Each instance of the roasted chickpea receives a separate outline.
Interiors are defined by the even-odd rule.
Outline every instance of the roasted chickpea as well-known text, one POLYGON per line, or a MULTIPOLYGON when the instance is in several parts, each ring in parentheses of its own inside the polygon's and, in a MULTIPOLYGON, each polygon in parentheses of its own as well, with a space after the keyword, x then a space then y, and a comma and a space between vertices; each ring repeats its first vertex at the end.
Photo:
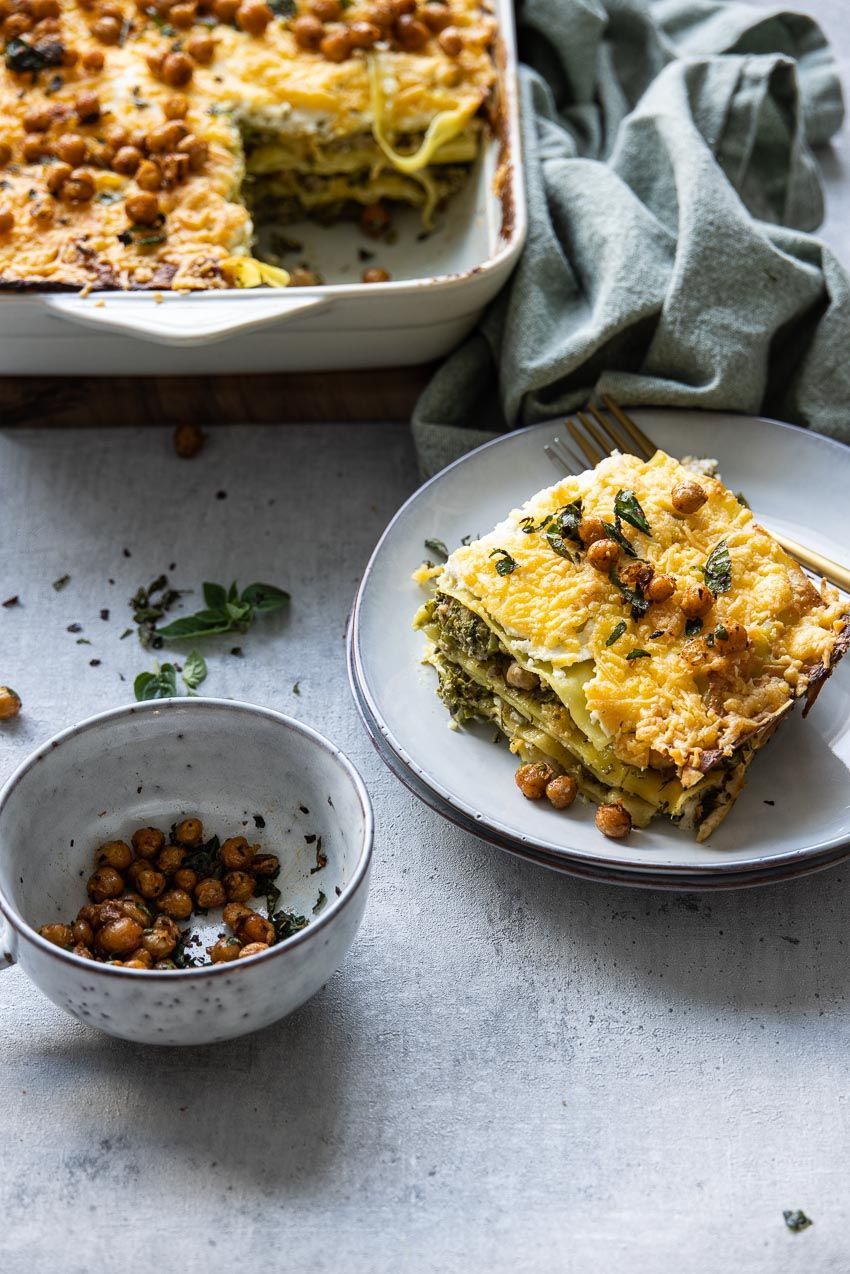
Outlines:
POLYGON ((273 12, 263 0, 242 0, 236 14, 236 22, 241 29, 254 36, 262 35, 273 18, 273 12))
POLYGON ((749 639, 746 627, 736 621, 718 625, 715 629, 715 638, 718 645, 724 652, 739 652, 747 648, 749 644, 749 639))
POLYGON ((183 87, 191 81, 194 70, 193 60, 188 54, 181 52, 170 52, 164 58, 162 63, 161 74, 163 81, 171 87, 183 87))
POLYGON ((27 14, 20 12, 13 14, 4 22, 3 33, 7 41, 20 36, 25 33, 30 31, 33 26, 33 19, 27 14))
POLYGON ((106 45, 117 45, 120 39, 122 27, 122 23, 120 19, 110 16, 101 16, 92 26, 92 33, 100 42, 106 45))
MULTIPOLYGON (((132 958, 123 962, 123 967, 130 969, 146 969, 151 966, 137 958, 133 957, 132 958)), ((118 962, 109 962, 113 964, 118 962)))
POLYGON ((540 684, 539 679, 535 674, 521 667, 516 661, 510 663, 505 674, 506 683, 514 688, 529 691, 537 688, 540 684))
POLYGON ((77 955, 87 959, 95 959, 95 956, 87 944, 82 943, 78 943, 72 948, 72 952, 77 955))
POLYGON ((151 860, 157 856, 165 841, 164 834, 158 829, 151 827, 137 829, 131 839, 132 846, 139 858, 151 860))
POLYGON ((53 221, 54 217, 54 209, 51 204, 45 201, 39 201, 32 204, 29 211, 30 218, 38 225, 44 227, 53 221))
POLYGON ((46 182, 46 187, 50 193, 58 196, 64 184, 70 177, 73 170, 69 164, 65 163, 57 163, 52 166, 47 175, 46 182))
POLYGON ((166 49, 159 49, 145 54, 145 60, 152 75, 161 78, 166 53, 166 49))
POLYGON ((703 618, 710 610, 714 601, 711 591, 703 584, 694 583, 686 586, 681 598, 681 608, 687 618, 703 618))
POLYGON ((95 853, 95 862, 98 867, 108 866, 120 871, 125 871, 133 860, 133 854, 129 845, 123 841, 117 840, 104 843, 95 853))
POLYGON ((152 160, 145 160, 140 163, 135 174, 137 183, 142 191, 151 194, 160 190, 162 186, 162 172, 159 164, 152 160))
MULTIPOLYGON (((4 719, 15 715, 20 710, 21 702, 17 695, 6 687, 0 687, 0 719, 4 719)), ((7 234, 13 229, 15 222, 14 214, 7 208, 0 206, 0 234, 7 234)))
MULTIPOLYGON (((194 172, 200 171, 207 162, 209 151, 208 144, 201 139, 190 134, 180 141, 177 147, 177 154, 187 156, 190 170, 194 172)), ((199 428, 196 426, 188 426, 188 428, 199 428)))
POLYGON ((53 120, 53 114, 50 108, 43 107, 39 107, 31 110, 26 113, 23 120, 24 127, 27 132, 46 132, 50 127, 53 120))
POLYGON ((681 514, 688 515, 697 511, 707 500, 707 494, 702 486, 697 481, 689 480, 676 485, 672 491, 671 498, 674 509, 681 514))
POLYGON ((174 448, 177 455, 182 458, 194 458, 200 451, 204 444, 206 436, 199 425, 192 423, 184 423, 175 429, 173 437, 174 448))
POLYGON ((172 7, 169 11, 169 22, 178 29, 187 30, 194 24, 197 14, 197 5, 189 3, 180 3, 172 7))
POLYGON ((93 928, 97 928, 100 922, 99 918, 102 904, 85 904, 79 911, 75 923, 80 922, 86 922, 93 928))
POLYGON ((378 267, 370 267, 363 270, 361 277, 361 281, 365 284, 383 283, 390 281, 391 275, 385 270, 378 267))
POLYGON ((241 917, 235 927, 235 932, 238 939, 243 943, 263 942, 269 944, 274 943, 275 933, 274 927, 269 920, 255 912, 251 912, 249 915, 241 917))
POLYGON ((320 277, 312 271, 302 267, 297 267, 290 271, 289 287, 305 287, 316 286, 321 283, 320 277))
POLYGON ((36 23, 32 30, 32 38, 34 42, 39 42, 44 39, 54 36, 61 30, 61 24, 56 18, 46 18, 36 23))
POLYGON ((234 937, 226 937, 220 939, 213 945, 207 948, 212 963, 228 962, 237 958, 242 950, 242 944, 234 937))
POLYGON ((395 38, 400 47, 406 51, 415 52, 421 50, 427 43, 429 39, 429 29, 411 13, 406 13, 399 17, 394 26, 393 30, 395 38))
POLYGON ((150 867, 144 867, 135 874, 135 882, 137 890, 147 901, 159 898, 166 886, 165 876, 160 872, 150 867))
POLYGON ((95 930, 112 921, 124 918, 124 912, 123 903, 117 899, 108 899, 103 902, 95 905, 92 925, 95 930))
POLYGON ((235 870, 225 874, 222 881, 226 894, 228 902, 245 902, 253 895, 255 884, 254 878, 250 875, 243 871, 235 870))
POLYGON ((180 932, 176 924, 169 917, 158 916, 153 926, 144 931, 141 940, 141 946, 150 953, 155 960, 165 959, 172 954, 180 938, 180 932))
POLYGON ((143 929, 149 927, 152 921, 152 915, 150 910, 142 899, 130 896, 120 899, 120 904, 124 915, 138 923, 143 929))
POLYGON ((587 556, 588 562, 597 570, 607 574, 616 563, 619 557, 620 551, 619 545, 612 539, 605 538, 592 542, 588 549, 587 556))
POLYGON ((668 600, 675 591, 675 580, 670 574, 659 574, 652 577, 647 584, 644 590, 644 596, 649 602, 658 603, 668 600))
POLYGON ((184 119, 187 113, 189 105, 188 100, 183 94, 175 94, 167 98, 163 105, 163 113, 167 119, 184 119))
POLYGON ((61 66, 69 68, 75 66, 79 60, 79 53, 75 48, 68 46, 64 46, 61 56, 61 66))
POLYGON ((175 829, 174 836, 175 840, 181 845, 189 847, 195 847, 201 844, 203 840, 203 824, 198 818, 187 818, 178 823, 175 829))
POLYGON ((418 14, 422 22, 428 27, 431 32, 437 33, 445 29, 451 22, 451 13, 447 5, 436 3, 426 3, 419 9, 418 14))
POLYGON ((321 21, 313 15, 302 15, 295 19, 290 27, 297 46, 305 51, 314 51, 318 49, 325 32, 321 21))
POLYGON ((390 4, 392 9, 394 19, 404 15, 414 13, 417 7, 417 0, 390 0, 390 4))
POLYGON ((70 133, 56 139, 52 147, 54 155, 60 160, 75 168, 83 164, 87 156, 87 143, 85 138, 78 134, 70 133))
POLYGON ((108 866, 97 868, 87 882, 87 894, 96 902, 102 902, 108 899, 116 898, 124 892, 125 886, 124 880, 117 870, 108 866))
POLYGON ((256 942, 243 947, 239 953, 237 958, 241 958, 259 954, 269 949, 269 945, 262 942, 256 942))
POLYGON ((85 52, 82 57, 82 65, 85 70, 90 73, 98 73, 103 69, 105 58, 103 52, 98 49, 92 49, 85 52))
POLYGON ((173 888, 163 893, 158 899, 156 904, 159 911, 171 918, 177 920, 184 920, 189 918, 193 909, 192 897, 184 890, 173 888))
POLYGON ((194 895, 197 906, 203 910, 207 910, 223 906, 226 901, 225 889, 220 880, 209 877, 198 882, 194 891, 194 895))
POLYGON ((42 925, 39 930, 39 934, 49 942, 64 949, 70 949, 74 943, 74 935, 69 925, 60 923, 42 925))
POLYGON ((654 575, 654 568, 650 562, 640 559, 628 559, 621 568, 620 577, 623 583, 631 590, 643 593, 651 581, 654 575))
POLYGON ((111 162, 112 169, 122 175, 131 176, 137 172, 143 157, 140 151, 135 146, 123 146, 117 151, 111 162))
POLYGON ((153 966, 155 970, 173 970, 178 967, 173 960, 164 959, 156 962, 153 966))
POLYGON ((88 123, 99 120, 101 111, 99 95, 91 91, 87 91, 78 95, 75 101, 74 106, 77 115, 81 122, 88 123))
POLYGON ((459 30, 453 26, 448 26, 437 35, 437 41, 442 51, 450 58, 456 58, 463 52, 463 40, 459 30))
POLYGON ((73 937, 76 943, 88 946, 92 944, 94 936, 94 930, 91 924, 87 920, 78 918, 72 925, 72 931, 73 937))
POLYGON ((154 961, 152 956, 144 947, 140 947, 132 953, 130 958, 125 967, 144 968, 152 968, 154 961))
POLYGON ((395 20, 396 16, 391 0, 376 0, 369 8, 365 16, 370 21, 384 30, 390 28, 395 20))
POLYGON ((98 932, 95 939, 96 948, 104 954, 117 956, 130 954, 140 945, 143 931, 141 926, 135 921, 126 916, 119 919, 108 922, 98 932))
POLYGON ((0 720, 10 719, 18 714, 21 709, 21 700, 18 694, 12 688, 5 686, 0 686, 0 720))
POLYGON ((173 880, 174 886, 189 892, 193 892, 198 880, 197 874, 194 870, 186 868, 181 868, 174 873, 173 880))
POLYGON ((342 16, 342 5, 339 0, 312 0, 310 7, 312 13, 321 23, 334 22, 339 21, 342 16))
POLYGON ((58 18, 61 13, 61 9, 58 0, 31 0, 30 10, 33 17, 38 21, 47 18, 58 18))
POLYGON ((578 529, 578 534, 583 544, 588 545, 607 538, 608 534, 603 521, 598 518, 585 518, 581 520, 578 529))
POLYGON ((273 877, 280 871, 280 863, 279 858, 275 855, 260 855, 255 857, 251 864, 250 870, 256 877, 268 879, 273 877))
POLYGON ((548 765, 538 762, 523 764, 515 773, 515 782, 526 798, 535 800, 540 799, 544 796, 547 786, 555 776, 553 771, 548 765))
POLYGON ((157 859, 157 868, 167 876, 172 874, 180 868, 187 852, 184 847, 175 845, 167 845, 161 851, 157 859))
POLYGON ((160 216, 158 199, 155 194, 147 192, 135 195, 127 199, 125 205, 127 216, 133 224, 145 226, 155 225, 158 221, 160 216))
POLYGON ((11 160, 13 152, 10 144, 4 141, 0 142, 0 166, 4 166, 11 160))
POLYGON ((213 12, 218 21, 222 23, 230 23, 234 21, 241 0, 214 0, 213 7, 213 12))
POLYGON ((389 229, 392 219, 390 212, 381 201, 364 206, 360 214, 359 221, 360 228, 364 233, 373 238, 379 238, 389 229))
POLYGON ((376 24, 366 21, 355 21, 348 27, 349 36, 352 47, 359 49, 370 49, 381 37, 381 29, 376 24))
POLYGON ((186 49, 195 62, 201 65, 207 65, 212 62, 215 52, 215 43, 211 36, 199 33, 192 36, 187 42, 186 49))
POLYGON ((146 136, 146 148, 149 153, 153 153, 174 150, 178 144, 187 134, 188 130, 182 122, 174 120, 166 122, 151 130, 146 136))
POLYGON ((223 865, 228 871, 243 871, 252 861, 254 857, 254 850, 244 837, 234 837, 226 839, 220 850, 220 858, 223 865))
POLYGON ((350 55, 353 47, 347 27, 339 27, 328 30, 322 39, 320 45, 320 52, 326 60, 336 63, 340 63, 346 60, 350 55))
POLYGON ((564 774, 555 777, 546 785, 545 792, 546 797, 553 806, 560 811, 572 805, 576 798, 578 790, 576 780, 570 775, 564 774))
POLYGON ((47 144, 45 138, 41 135, 35 134, 31 134, 24 137, 22 144, 22 153, 25 160, 30 163, 37 162, 44 158, 47 152, 47 144))
POLYGON ((240 903, 234 902, 226 905, 223 911, 223 918, 225 923, 233 930, 241 918, 248 915, 253 914, 252 910, 240 903))
POLYGON ((596 809, 595 822, 598 829, 607 837, 614 839, 621 839, 628 835, 632 828, 632 819, 627 810, 619 803, 601 804, 596 809))

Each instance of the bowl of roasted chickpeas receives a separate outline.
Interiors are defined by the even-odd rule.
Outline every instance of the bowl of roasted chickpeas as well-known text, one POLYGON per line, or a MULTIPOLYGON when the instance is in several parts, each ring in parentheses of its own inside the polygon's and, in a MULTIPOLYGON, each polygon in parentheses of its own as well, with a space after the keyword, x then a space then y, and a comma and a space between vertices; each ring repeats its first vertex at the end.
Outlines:
POLYGON ((231 701, 185 698, 138 704, 93 717, 51 739, 22 765, 0 793, 0 968, 17 962, 46 996, 88 1025, 139 1043, 206 1044, 254 1031, 287 1015, 320 989, 341 964, 357 932, 367 899, 373 828, 370 800, 356 769, 336 747, 310 728, 271 710, 231 701))

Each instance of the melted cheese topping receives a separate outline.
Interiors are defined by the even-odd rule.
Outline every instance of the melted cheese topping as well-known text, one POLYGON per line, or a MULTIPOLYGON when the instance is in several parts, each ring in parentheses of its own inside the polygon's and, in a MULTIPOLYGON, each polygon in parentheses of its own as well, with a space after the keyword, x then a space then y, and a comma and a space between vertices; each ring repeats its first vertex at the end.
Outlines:
MULTIPOLYGON (((99 44, 90 30, 99 13, 61 0, 61 31, 52 37, 79 55, 73 66, 52 66, 35 73, 15 73, 0 63, 0 141, 11 148, 12 158, 0 171, 0 210, 14 216, 14 227, 0 234, 0 283, 196 289, 223 287, 234 281, 230 258, 250 255, 254 227, 241 195, 245 164, 243 134, 293 140, 311 138, 319 151, 344 139, 372 134, 375 153, 387 169, 417 174, 460 134, 491 91, 496 75, 490 51, 492 21, 482 15, 479 0, 450 0, 452 23, 463 32, 464 48, 459 58, 449 59, 433 37, 420 53, 382 50, 380 83, 374 85, 367 56, 359 50, 339 64, 298 48, 287 23, 275 19, 259 37, 215 22, 166 35, 151 17, 123 0, 129 30, 122 45, 99 44), (124 200, 140 191, 135 179, 112 171, 106 136, 115 126, 143 136, 165 121, 164 103, 178 91, 190 101, 184 124, 210 148, 205 168, 157 195, 165 225, 122 243, 130 225, 124 200), (52 197, 45 188, 51 162, 26 162, 22 155, 25 115, 42 107, 66 108, 66 120, 51 129, 50 138, 76 131, 89 141, 90 155, 85 167, 95 181, 95 199, 73 205, 52 197), (153 76, 146 56, 170 51, 178 40, 187 45, 193 34, 210 34, 216 47, 210 65, 195 65, 191 83, 176 90, 153 76), (82 125, 73 114, 74 101, 84 91, 98 94, 102 114, 97 121, 82 125), (81 56, 94 48, 105 56, 103 71, 88 73, 81 56), (429 137, 418 159, 397 139, 429 137)), ((365 0, 354 0, 344 15, 349 23, 367 16, 365 0)), ((412 191, 416 202, 423 201, 422 184, 396 186, 400 199, 412 191)), ((307 153, 303 171, 314 172, 307 153)))
POLYGON ((593 670, 582 686, 588 716, 621 761, 642 769, 673 764, 686 787, 698 783, 703 770, 776 721, 806 689, 815 670, 829 662, 848 619, 848 607, 828 585, 818 592, 793 560, 716 478, 700 480, 709 499, 694 515, 677 515, 670 496, 675 485, 693 478, 677 461, 660 451, 649 463, 617 453, 594 470, 565 479, 535 496, 486 536, 453 552, 435 585, 486 617, 521 661, 538 671, 568 706, 576 690, 564 688, 562 672, 590 658, 593 670), (651 536, 622 525, 639 556, 676 580, 676 594, 667 602, 653 605, 637 620, 610 578, 591 567, 583 548, 570 544, 575 562, 557 555, 541 532, 525 533, 519 520, 531 517, 535 522, 580 498, 584 517, 613 521, 614 499, 621 489, 634 491, 649 521, 651 536), (701 637, 687 639, 680 601, 686 585, 703 581, 701 569, 721 539, 727 543, 732 565, 730 592, 719 594, 703 624, 706 634, 717 625, 743 624, 750 643, 744 652, 723 655, 701 637), (518 565, 508 574, 497 573, 498 549, 510 555, 518 565), (610 646, 605 643, 621 620, 627 624, 623 635, 610 646), (626 659, 632 650, 649 651, 650 658, 626 659))

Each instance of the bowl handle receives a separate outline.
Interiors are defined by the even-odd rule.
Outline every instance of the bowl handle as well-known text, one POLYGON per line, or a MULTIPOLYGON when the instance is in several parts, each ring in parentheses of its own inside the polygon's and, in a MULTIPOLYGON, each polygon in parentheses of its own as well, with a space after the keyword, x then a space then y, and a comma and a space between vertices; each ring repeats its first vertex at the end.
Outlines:
POLYGON ((203 346, 268 325, 281 323, 330 306, 331 298, 313 295, 305 291, 245 290, 226 297, 220 294, 194 295, 162 294, 157 301, 152 295, 116 294, 94 294, 84 298, 78 295, 54 294, 42 297, 43 304, 52 317, 86 327, 131 335, 154 343, 177 347, 203 346))

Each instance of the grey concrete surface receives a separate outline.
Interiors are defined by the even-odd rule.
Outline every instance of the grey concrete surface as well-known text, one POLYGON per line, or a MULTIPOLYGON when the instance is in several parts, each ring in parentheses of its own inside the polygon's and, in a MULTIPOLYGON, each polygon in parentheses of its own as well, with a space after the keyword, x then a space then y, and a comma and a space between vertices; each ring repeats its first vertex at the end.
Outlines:
MULTIPOLYGON (((417 480, 409 440, 399 427, 341 427, 219 429, 197 462, 177 463, 162 429, 0 433, 0 599, 19 592, 22 607, 0 611, 0 680, 14 684, 26 702, 23 717, 0 732, 0 776, 57 728, 128 699, 131 677, 150 663, 132 640, 120 641, 132 589, 175 562, 175 583, 266 577, 291 589, 291 614, 262 623, 242 641, 245 659, 214 653, 206 690, 274 705, 320 728, 349 752, 371 787, 378 823, 373 892, 362 932, 343 971, 294 1017, 253 1037, 208 1049, 159 1051, 128 1045, 87 1030, 45 1001, 15 968, 0 975, 0 1272, 19 1274, 241 1269, 322 1274, 533 1274, 638 1271, 642 1274, 830 1274, 850 1268, 848 1017, 850 871, 841 870, 763 891, 712 897, 644 894, 561 879, 513 860, 448 826, 416 802, 376 758, 357 720, 344 680, 343 631, 353 589, 378 533, 417 480), (782 1209, 803 1208, 816 1224, 796 1236, 782 1222, 782 1209), (76 620, 93 646, 78 645, 65 626, 76 620), (50 582, 67 572, 72 581, 58 594, 50 582)), ((847 134, 823 156, 831 200, 823 235, 850 260, 847 134)), ((814 0, 804 8, 820 17, 849 66, 847 0, 814 0)))

